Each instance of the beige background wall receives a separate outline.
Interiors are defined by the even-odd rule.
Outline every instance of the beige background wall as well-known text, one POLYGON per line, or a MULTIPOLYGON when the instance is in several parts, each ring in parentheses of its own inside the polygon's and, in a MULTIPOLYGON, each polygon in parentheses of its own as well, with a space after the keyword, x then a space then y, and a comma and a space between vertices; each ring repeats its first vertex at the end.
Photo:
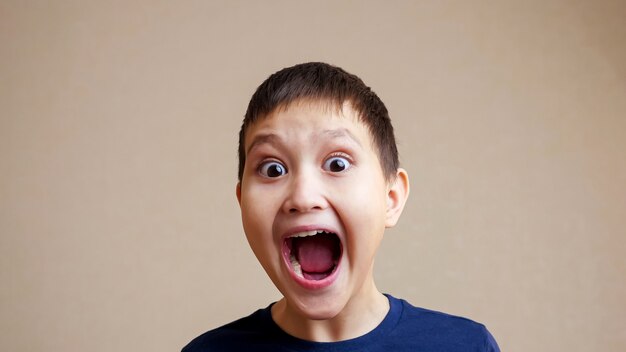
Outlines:
POLYGON ((489 326, 504 351, 626 351, 626 3, 622 1, 448 2, 437 1, 339 2, 248 1, 0 1, 0 351, 176 351, 197 334, 263 307, 279 297, 250 251, 242 233, 234 191, 236 176, 236 135, 249 98, 256 86, 273 71, 300 62, 323 59, 360 75, 386 102, 397 130, 402 162, 412 177, 412 195, 399 226, 388 233, 378 258, 377 277, 380 288, 422 306, 468 316, 489 326))

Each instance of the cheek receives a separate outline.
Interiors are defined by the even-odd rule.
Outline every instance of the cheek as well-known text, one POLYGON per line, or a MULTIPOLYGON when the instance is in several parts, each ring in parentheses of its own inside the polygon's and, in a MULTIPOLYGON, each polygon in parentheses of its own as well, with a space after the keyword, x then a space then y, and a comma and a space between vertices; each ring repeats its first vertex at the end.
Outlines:
POLYGON ((271 224, 267 222, 268 215, 264 213, 265 207, 258 206, 254 198, 247 197, 242 197, 242 205, 241 209, 242 217, 242 223, 247 241, 255 256, 266 272, 270 273, 272 265, 275 261, 276 256, 272 239, 271 224))
POLYGON ((264 218, 269 211, 273 208, 276 201, 276 196, 277 192, 272 188, 262 184, 250 184, 245 187, 243 187, 241 193, 241 205, 242 217, 251 219, 256 218, 264 218))
POLYGON ((381 184, 374 182, 352 182, 349 187, 344 187, 338 191, 341 196, 341 204, 337 207, 340 212, 342 220, 346 229, 351 235, 347 239, 351 248, 359 248, 358 250, 352 251, 352 255, 364 255, 371 256, 375 250, 377 248, 385 228, 386 205, 385 188, 381 188, 381 184))
POLYGON ((272 199, 271 194, 268 194, 257 187, 247 187, 242 189, 241 204, 241 212, 242 222, 246 236, 251 245, 255 251, 258 244, 267 242, 269 237, 271 237, 271 220, 274 218, 271 215, 271 205, 272 199))
POLYGON ((358 214, 361 214, 360 217, 366 216, 370 217, 370 221, 384 220, 387 202, 386 197, 386 186, 381 182, 377 182, 377 180, 372 180, 369 182, 361 182, 357 181, 351 183, 350 187, 344 187, 344 197, 346 201, 351 203, 350 209, 358 214))

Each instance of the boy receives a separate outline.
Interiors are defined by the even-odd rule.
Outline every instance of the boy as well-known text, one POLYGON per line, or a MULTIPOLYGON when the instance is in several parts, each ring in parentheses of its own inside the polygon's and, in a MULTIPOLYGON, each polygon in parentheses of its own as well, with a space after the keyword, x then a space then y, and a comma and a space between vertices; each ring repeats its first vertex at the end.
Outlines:
POLYGON ((236 188, 244 229, 251 248, 270 278, 283 295, 282 299, 246 317, 201 335, 184 348, 184 352, 225 351, 499 351, 497 344, 483 325, 465 319, 414 307, 407 302, 379 292, 373 280, 373 261, 385 229, 395 225, 402 211, 409 192, 408 174, 399 165, 393 130, 386 108, 377 95, 357 77, 337 67, 322 63, 307 63, 284 69, 272 75, 258 87, 250 102, 239 134, 239 181, 236 188))

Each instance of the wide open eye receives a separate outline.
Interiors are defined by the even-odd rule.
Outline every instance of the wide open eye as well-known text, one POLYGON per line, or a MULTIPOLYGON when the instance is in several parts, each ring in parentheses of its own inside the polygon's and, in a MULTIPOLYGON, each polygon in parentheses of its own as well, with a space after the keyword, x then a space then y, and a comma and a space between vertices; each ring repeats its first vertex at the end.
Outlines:
POLYGON ((259 169, 259 173, 263 176, 273 178, 279 177, 287 174, 287 170, 281 163, 274 161, 269 161, 262 164, 259 169))
POLYGON ((337 173, 345 171, 350 168, 351 162, 345 157, 337 156, 333 156, 326 160, 323 165, 324 170, 337 173))

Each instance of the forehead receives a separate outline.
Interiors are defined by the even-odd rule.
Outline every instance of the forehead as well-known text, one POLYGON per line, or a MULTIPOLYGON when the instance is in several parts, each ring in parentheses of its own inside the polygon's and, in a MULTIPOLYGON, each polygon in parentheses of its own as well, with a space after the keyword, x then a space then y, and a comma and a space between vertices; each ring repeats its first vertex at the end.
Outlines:
POLYGON ((368 129, 361 119, 358 113, 347 103, 340 105, 325 102, 309 101, 299 101, 276 109, 266 116, 258 120, 249 127, 245 139, 246 150, 261 136, 269 135, 284 138, 338 138, 347 137, 353 139, 364 147, 372 144, 371 137, 368 129))

